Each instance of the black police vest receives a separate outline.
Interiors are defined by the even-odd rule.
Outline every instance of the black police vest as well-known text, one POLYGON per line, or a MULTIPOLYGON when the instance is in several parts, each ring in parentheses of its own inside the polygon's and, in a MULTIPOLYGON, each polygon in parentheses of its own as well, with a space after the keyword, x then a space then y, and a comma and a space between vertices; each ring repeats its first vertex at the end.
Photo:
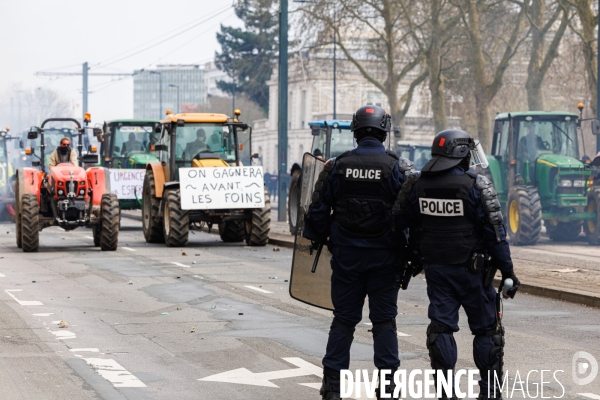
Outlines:
POLYGON ((384 183, 390 179, 394 166, 399 158, 393 154, 387 153, 373 155, 358 155, 347 152, 339 156, 336 160, 339 188, 338 198, 333 208, 333 217, 342 229, 352 234, 360 236, 378 236, 386 232, 391 226, 391 210, 394 199, 390 198, 391 194, 385 192, 384 183))
POLYGON ((435 264, 465 264, 475 248, 482 243, 482 236, 478 229, 475 221, 471 221, 466 215, 467 203, 470 191, 475 182, 475 178, 469 174, 455 175, 422 174, 416 184, 416 192, 419 210, 422 218, 421 231, 421 251, 426 263, 435 264))

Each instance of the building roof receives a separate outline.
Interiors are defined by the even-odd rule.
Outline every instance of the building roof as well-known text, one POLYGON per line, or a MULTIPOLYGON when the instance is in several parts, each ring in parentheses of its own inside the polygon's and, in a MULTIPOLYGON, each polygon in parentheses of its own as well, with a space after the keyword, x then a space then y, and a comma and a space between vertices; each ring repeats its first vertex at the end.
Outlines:
POLYGON ((308 125, 312 128, 313 126, 317 126, 322 127, 329 126, 338 127, 342 129, 350 129, 351 121, 347 120, 339 120, 335 119, 337 120, 320 120, 308 122, 308 125), (337 126, 334 125, 337 124, 337 126))
POLYGON ((229 117, 225 114, 207 113, 180 113, 176 114, 168 114, 162 122, 165 123, 175 123, 180 119, 191 123, 196 122, 203 123, 224 123, 228 121, 229 117))
POLYGON ((498 113, 495 118, 496 120, 504 119, 508 119, 508 115, 510 114, 512 118, 523 118, 528 116, 537 117, 535 116, 561 117, 568 116, 578 118, 579 116, 578 114, 566 111, 525 111, 521 112, 512 112, 498 113))

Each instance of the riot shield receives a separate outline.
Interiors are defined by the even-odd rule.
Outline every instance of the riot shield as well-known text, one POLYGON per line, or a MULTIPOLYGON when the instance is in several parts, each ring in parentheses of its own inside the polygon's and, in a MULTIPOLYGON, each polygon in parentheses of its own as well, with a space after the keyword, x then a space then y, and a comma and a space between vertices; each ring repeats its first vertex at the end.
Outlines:
POLYGON ((321 252, 311 248, 311 241, 303 237, 305 216, 312 200, 312 195, 316 181, 325 164, 323 160, 317 158, 309 153, 305 153, 303 159, 301 181, 300 203, 298 209, 298 222, 295 240, 290 283, 290 294, 292 298, 311 305, 333 311, 333 305, 331 299, 331 268, 330 264, 331 254, 325 246, 321 252), (314 264, 318 256, 318 262, 314 264))

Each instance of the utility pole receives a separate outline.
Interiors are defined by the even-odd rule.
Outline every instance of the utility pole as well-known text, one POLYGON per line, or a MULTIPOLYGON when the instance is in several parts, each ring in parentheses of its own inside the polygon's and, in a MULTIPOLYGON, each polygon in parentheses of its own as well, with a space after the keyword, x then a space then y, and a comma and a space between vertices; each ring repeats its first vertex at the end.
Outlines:
POLYGON ((82 121, 86 112, 90 111, 88 109, 88 72, 89 70, 87 61, 83 64, 82 79, 83 77, 82 88, 83 99, 82 104, 82 121))
POLYGON ((279 78, 278 109, 278 173, 278 221, 283 222, 287 221, 287 212, 286 208, 287 190, 286 182, 287 170, 287 157, 288 137, 287 133, 288 123, 288 33, 288 0, 280 0, 279 25, 279 78))
MULTIPOLYGON (((336 39, 336 33, 334 28, 333 37, 333 119, 337 119, 337 115, 336 111, 337 105, 336 88, 337 84, 336 77, 336 69, 337 65, 336 60, 336 46, 337 48, 336 39)), ((335 24, 335 15, 336 15, 334 10, 334 26, 335 24)))
POLYGON ((90 69, 86 61, 82 66, 82 72, 36 72, 35 75, 38 76, 51 76, 55 77, 66 76, 82 76, 82 120, 83 122, 83 117, 88 110, 88 76, 101 76, 124 77, 133 76, 133 74, 121 73, 90 73, 89 70, 90 69))

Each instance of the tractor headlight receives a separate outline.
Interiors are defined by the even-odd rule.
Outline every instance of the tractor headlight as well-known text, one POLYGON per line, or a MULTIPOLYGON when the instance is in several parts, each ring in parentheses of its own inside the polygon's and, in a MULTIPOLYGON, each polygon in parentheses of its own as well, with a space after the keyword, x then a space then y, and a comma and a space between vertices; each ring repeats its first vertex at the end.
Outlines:
POLYGON ((59 188, 58 193, 60 196, 64 195, 64 192, 61 188, 60 190, 59 188))
POLYGON ((584 180, 574 180, 573 183, 573 187, 577 187, 580 188, 585 187, 586 181, 584 180))
POLYGON ((558 186, 561 187, 572 187, 573 185, 573 181, 569 180, 559 180, 558 182, 558 186))
POLYGON ((80 189, 79 194, 83 196, 85 193, 85 189, 80 189))

